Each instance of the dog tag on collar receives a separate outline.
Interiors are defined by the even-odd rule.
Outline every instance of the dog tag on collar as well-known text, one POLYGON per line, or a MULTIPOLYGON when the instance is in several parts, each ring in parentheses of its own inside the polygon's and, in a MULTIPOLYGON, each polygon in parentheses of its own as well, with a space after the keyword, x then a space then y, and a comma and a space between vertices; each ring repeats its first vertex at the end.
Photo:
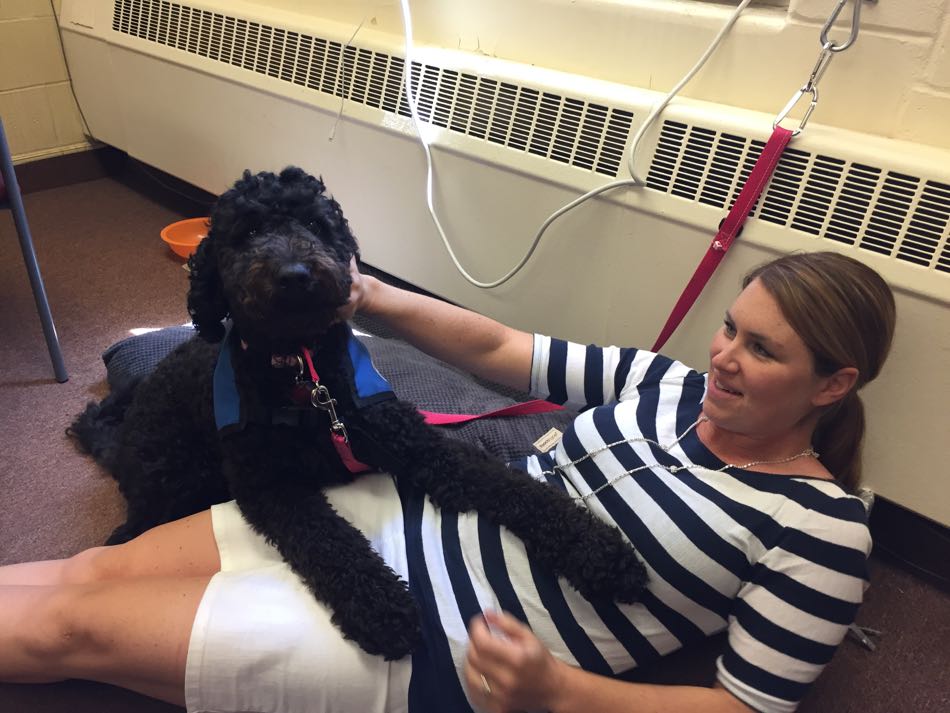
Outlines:
POLYGON ((296 383, 291 389, 290 395, 292 402, 298 406, 303 407, 311 403, 311 397, 314 387, 314 383, 309 381, 302 381, 296 383))

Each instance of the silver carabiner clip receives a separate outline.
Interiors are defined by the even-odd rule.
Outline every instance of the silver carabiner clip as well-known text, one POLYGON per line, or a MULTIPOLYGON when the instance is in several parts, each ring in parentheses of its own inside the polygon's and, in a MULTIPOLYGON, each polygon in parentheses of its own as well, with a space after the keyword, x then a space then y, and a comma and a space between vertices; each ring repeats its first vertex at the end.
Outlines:
POLYGON ((842 44, 837 45, 829 40, 828 34, 846 4, 849 0, 840 0, 829 18, 822 28, 820 35, 820 42, 823 47, 827 47, 833 52, 841 52, 852 46, 856 40, 858 35, 860 23, 861 5, 867 0, 852 0, 854 6, 850 31, 850 35, 847 41, 842 44))
POLYGON ((818 90, 816 85, 806 85, 793 94, 789 101, 777 116, 773 122, 773 129, 777 127, 787 116, 805 94, 810 94, 811 98, 810 102, 803 116, 797 129, 793 131, 792 136, 794 137, 799 135, 805 127, 817 104, 818 98, 818 90))
POLYGON ((818 84, 834 57, 833 51, 830 42, 823 46, 815 65, 804 87, 805 91, 809 91, 818 84))

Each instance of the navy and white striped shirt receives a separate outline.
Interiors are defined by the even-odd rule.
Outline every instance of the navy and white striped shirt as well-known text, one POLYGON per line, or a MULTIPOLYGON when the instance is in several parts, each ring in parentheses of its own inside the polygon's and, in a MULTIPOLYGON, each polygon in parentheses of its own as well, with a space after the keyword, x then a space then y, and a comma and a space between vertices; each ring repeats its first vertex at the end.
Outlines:
POLYGON ((624 472, 645 464, 654 466, 620 479, 585 502, 596 515, 621 529, 646 564, 651 580, 640 601, 632 606, 588 601, 564 582, 529 560, 520 540, 474 513, 457 514, 439 511, 421 494, 403 490, 410 586, 423 609, 425 648, 413 656, 410 711, 471 711, 461 681, 469 620, 486 608, 507 610, 528 624, 555 656, 592 672, 611 675, 637 666, 728 628, 728 646, 718 662, 719 683, 753 708, 764 711, 791 711, 827 663, 854 618, 867 583, 866 560, 871 545, 863 503, 834 482, 815 478, 778 476, 733 468, 717 473, 725 464, 704 447, 694 430, 670 447, 698 418, 705 393, 705 376, 665 357, 641 350, 585 346, 535 335, 531 390, 535 395, 582 410, 552 453, 513 464, 575 496, 585 495, 624 472), (668 451, 646 442, 627 442, 568 465, 609 443, 644 437, 669 447, 668 451), (544 474, 552 460, 564 467, 556 475, 544 474), (672 473, 656 464, 689 467, 672 473))

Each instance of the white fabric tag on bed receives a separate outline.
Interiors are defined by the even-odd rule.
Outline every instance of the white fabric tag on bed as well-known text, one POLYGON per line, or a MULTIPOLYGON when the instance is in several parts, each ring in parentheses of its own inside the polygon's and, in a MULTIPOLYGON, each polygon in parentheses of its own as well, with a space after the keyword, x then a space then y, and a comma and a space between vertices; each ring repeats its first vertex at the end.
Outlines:
POLYGON ((533 443, 533 445, 539 452, 546 453, 556 446, 563 434, 556 428, 552 428, 533 443))

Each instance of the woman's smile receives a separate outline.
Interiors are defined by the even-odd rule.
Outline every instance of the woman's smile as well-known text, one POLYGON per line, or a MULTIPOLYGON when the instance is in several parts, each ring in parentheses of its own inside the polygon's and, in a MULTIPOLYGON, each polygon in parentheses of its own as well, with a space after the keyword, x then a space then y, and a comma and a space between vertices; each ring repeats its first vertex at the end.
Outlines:
POLYGON ((721 399, 738 398, 742 396, 742 392, 737 389, 733 386, 729 386, 718 378, 712 377, 709 380, 709 385, 707 391, 707 395, 716 399, 721 399))

